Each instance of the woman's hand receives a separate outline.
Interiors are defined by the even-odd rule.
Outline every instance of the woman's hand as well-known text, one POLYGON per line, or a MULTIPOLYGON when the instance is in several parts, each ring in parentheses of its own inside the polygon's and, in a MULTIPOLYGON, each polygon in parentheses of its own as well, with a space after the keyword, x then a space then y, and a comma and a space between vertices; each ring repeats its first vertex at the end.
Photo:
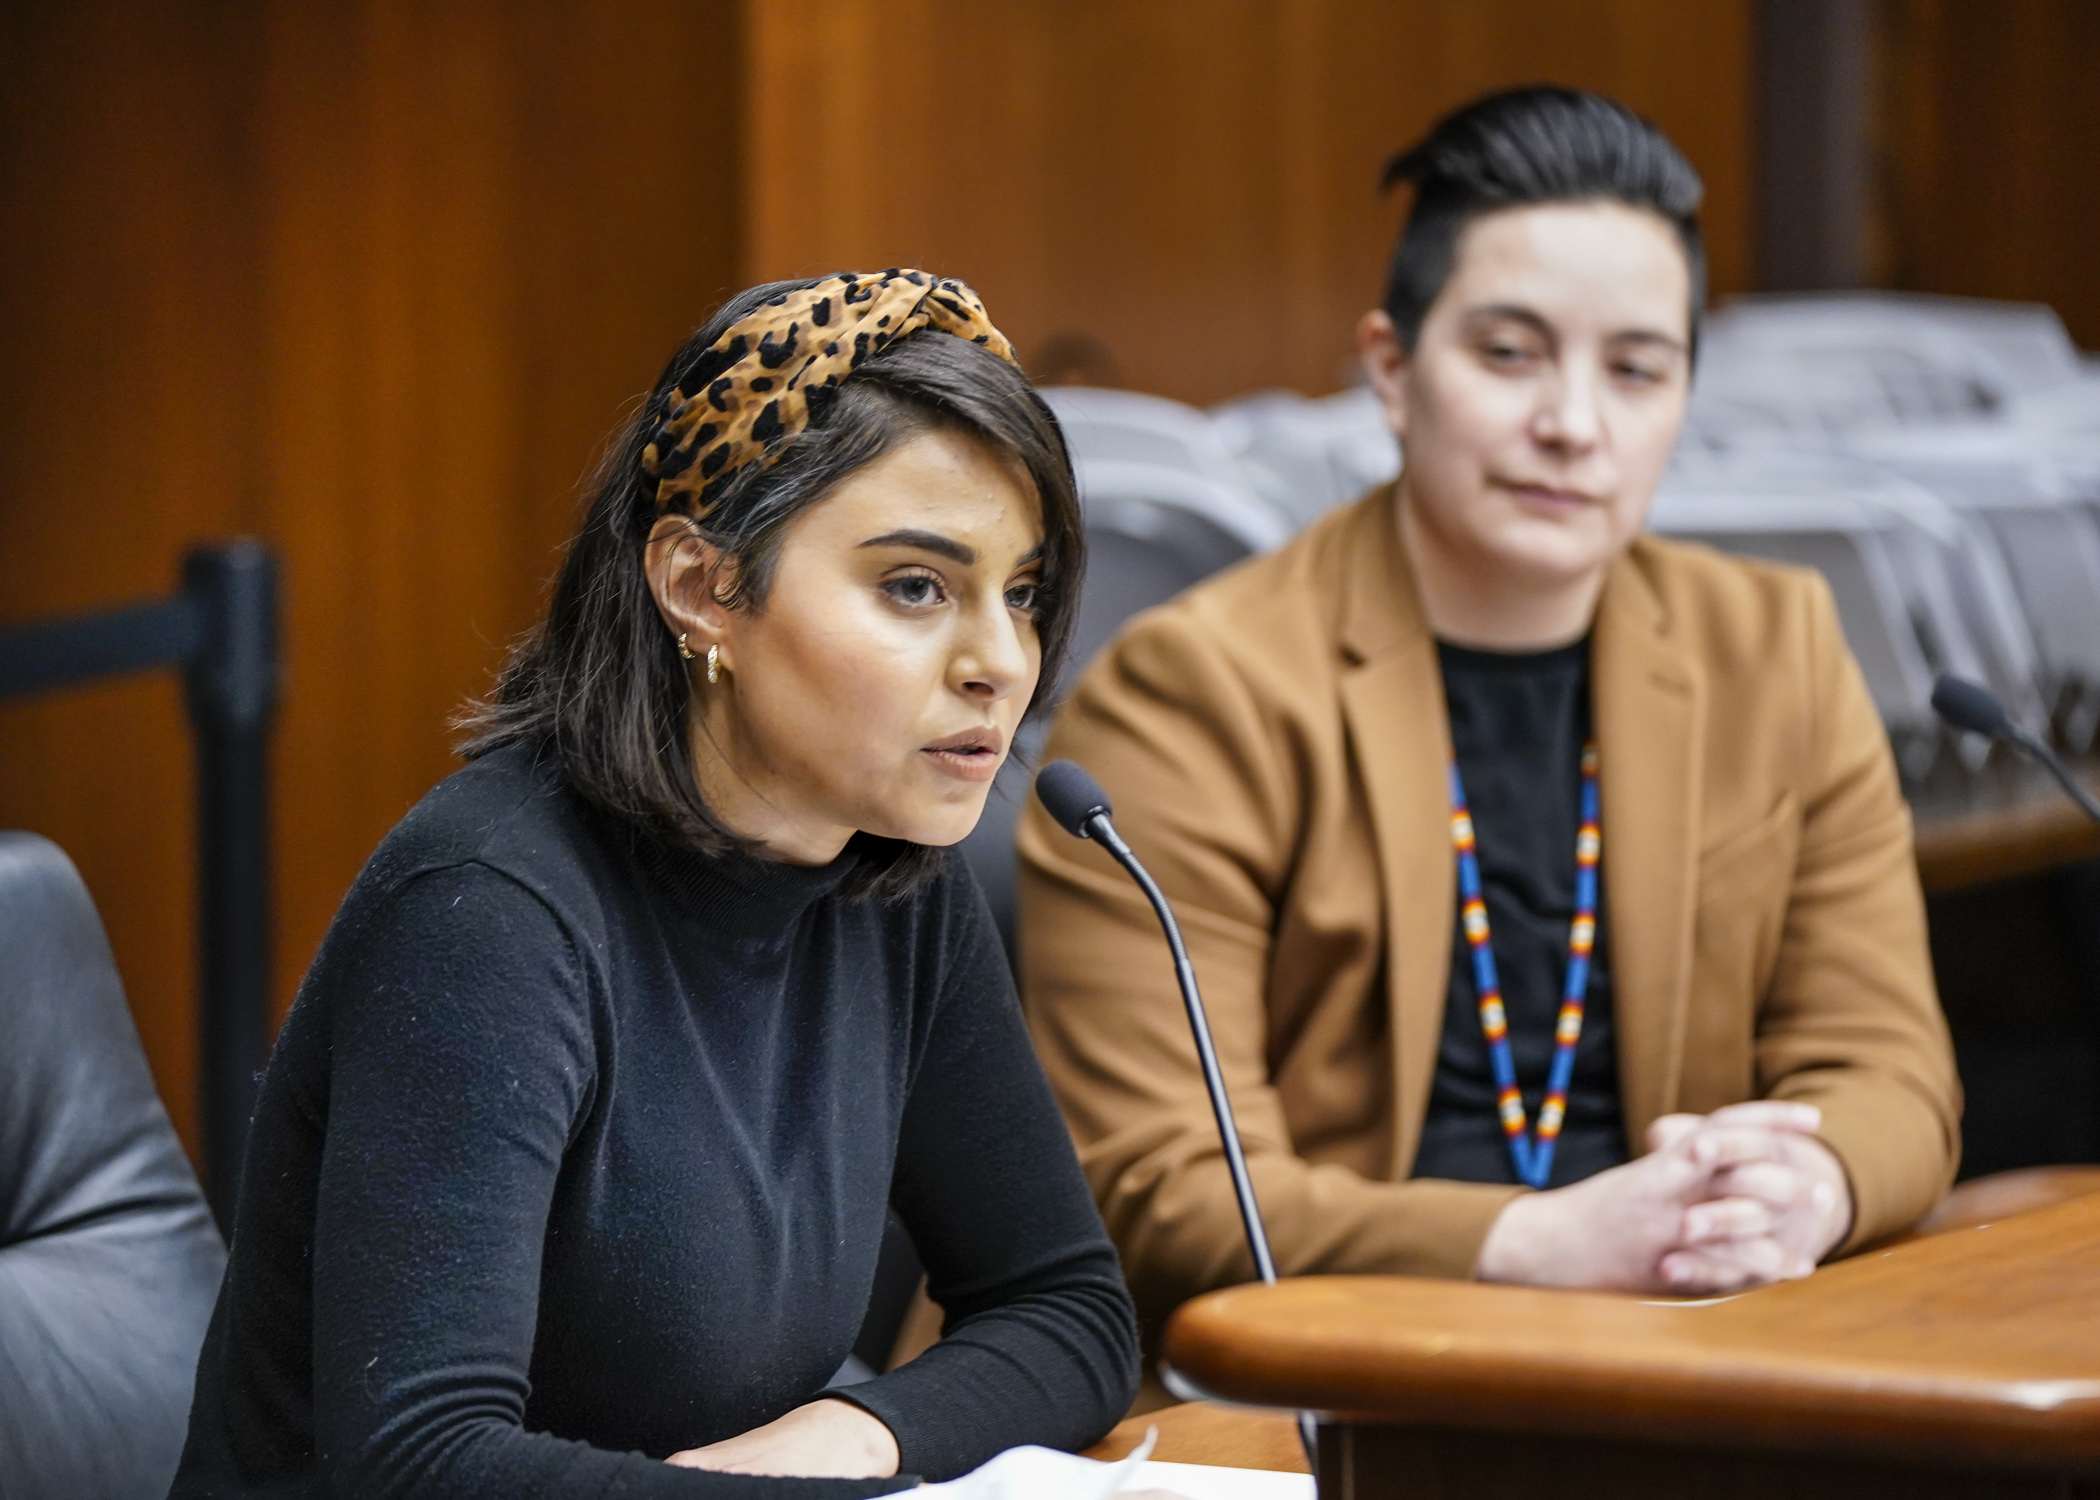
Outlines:
MULTIPOLYGON (((1854 1210, 1846 1171, 1833 1152, 1806 1130, 1779 1130, 1773 1140, 1780 1159, 1776 1162, 1753 1162, 1718 1173, 1711 1187, 1717 1198, 1746 1198, 1763 1202, 1772 1213, 1772 1238, 1813 1266, 1850 1233, 1854 1210)), ((1669 1116, 1657 1121, 1649 1133, 1651 1149, 1661 1149, 1702 1126, 1703 1120, 1717 1120, 1732 1113, 1727 1109, 1710 1116, 1669 1116)), ((1793 1106, 1813 1111, 1813 1106, 1793 1106)))
POLYGON ((1811 1134, 1821 1123, 1814 1106, 1768 1101, 1731 1106, 1706 1116, 1668 1116, 1649 1129, 1650 1154, 1574 1185, 1514 1199, 1492 1226, 1475 1271, 1481 1279, 1539 1285, 1685 1293, 1725 1292, 1807 1275, 1850 1226, 1851 1206, 1842 1166, 1811 1134))
POLYGON ((667 1461, 670 1465, 718 1471, 790 1477, 855 1478, 888 1477, 897 1474, 901 1457, 895 1437, 882 1421, 849 1402, 827 1397, 801 1406, 769 1423, 723 1441, 673 1454, 667 1461))

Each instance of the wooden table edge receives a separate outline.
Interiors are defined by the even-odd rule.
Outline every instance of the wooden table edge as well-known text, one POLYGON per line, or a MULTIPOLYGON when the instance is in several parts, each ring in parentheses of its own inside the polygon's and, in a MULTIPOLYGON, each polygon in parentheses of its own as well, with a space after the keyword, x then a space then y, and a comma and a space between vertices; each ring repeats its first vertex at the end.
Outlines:
MULTIPOLYGON (((2100 1313, 2089 1363, 2074 1325, 2069 1359, 2056 1350, 2028 1355, 2032 1365, 1986 1355, 1966 1367, 1937 1355, 1929 1326, 1915 1355, 1901 1343, 1785 1342, 1791 1305, 1811 1295, 1809 1282, 1758 1292, 1760 1319, 1736 1325, 1736 1309, 1686 1307, 1686 1317, 1727 1316, 1730 1328, 1703 1325, 1700 1338, 1681 1340, 1655 1301, 1521 1288, 1502 1290, 1412 1278, 1333 1278, 1227 1289, 1185 1304, 1168 1327, 1167 1355, 1194 1384, 1223 1399, 1269 1406, 1302 1406, 1338 1420, 1495 1431, 1727 1445, 1776 1452, 1854 1452, 2100 1471, 2100 1313), (1506 1297, 1515 1316, 1489 1315, 1484 1299, 1506 1297), (1458 1300, 1439 1328, 1433 1299, 1458 1300)), ((1832 1297, 1887 1297, 1906 1274, 1958 1285, 1990 1270, 2011 1278, 2061 1252, 2090 1263, 2100 1225, 2100 1199, 2081 1198, 1840 1263, 1815 1280, 1832 1297)), ((2060 1290, 2058 1304, 2085 1306, 2060 1290)))

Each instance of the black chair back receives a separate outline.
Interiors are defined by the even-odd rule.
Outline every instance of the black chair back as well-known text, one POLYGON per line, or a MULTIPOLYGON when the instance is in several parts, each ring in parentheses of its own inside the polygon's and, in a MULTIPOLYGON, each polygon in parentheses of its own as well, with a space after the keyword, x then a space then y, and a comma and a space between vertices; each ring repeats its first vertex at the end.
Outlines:
POLYGON ((0 1491, 11 1500, 72 1500, 86 1496, 159 1500, 173 1478, 185 1434, 197 1357, 226 1260, 212 1217, 154 1086, 99 917, 73 865, 55 845, 30 833, 0 833, 0 1491))

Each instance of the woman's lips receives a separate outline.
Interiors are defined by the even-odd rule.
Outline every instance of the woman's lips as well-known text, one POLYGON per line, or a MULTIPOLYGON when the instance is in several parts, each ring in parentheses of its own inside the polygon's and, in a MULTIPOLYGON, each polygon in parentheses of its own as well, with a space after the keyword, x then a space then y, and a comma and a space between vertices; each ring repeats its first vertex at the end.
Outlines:
POLYGON ((985 782, 994 778, 1003 761, 1003 735, 995 729, 976 729, 950 736, 923 747, 922 752, 943 772, 964 781, 985 782))
POLYGON ((1564 509, 1583 507, 1594 503, 1593 498, 1582 492, 1540 484, 1508 480, 1497 481, 1501 487, 1519 499, 1538 505, 1564 509))

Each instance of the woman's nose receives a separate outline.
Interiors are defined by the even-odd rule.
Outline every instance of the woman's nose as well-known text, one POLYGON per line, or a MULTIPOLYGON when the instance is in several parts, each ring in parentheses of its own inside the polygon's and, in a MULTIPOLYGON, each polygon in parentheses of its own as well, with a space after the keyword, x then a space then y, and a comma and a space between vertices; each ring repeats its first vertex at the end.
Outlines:
POLYGON ((1578 452, 1594 448, 1600 439, 1602 419, 1596 381, 1578 370, 1564 370, 1545 390, 1534 419, 1534 435, 1542 444, 1578 452))
POLYGON ((982 611, 974 615, 962 638, 953 665, 955 677, 963 692, 996 701, 1012 696, 1032 672, 1032 659, 1021 637, 1023 628, 1016 624, 1002 598, 995 611, 982 611))

